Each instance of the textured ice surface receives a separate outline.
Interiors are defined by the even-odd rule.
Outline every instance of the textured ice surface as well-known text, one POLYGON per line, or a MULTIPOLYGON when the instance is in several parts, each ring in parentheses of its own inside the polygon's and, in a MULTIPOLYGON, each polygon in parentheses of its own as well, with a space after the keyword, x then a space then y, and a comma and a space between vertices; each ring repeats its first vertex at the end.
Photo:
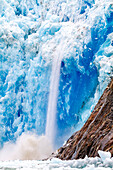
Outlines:
POLYGON ((10 170, 10 169, 14 169, 35 170, 66 170, 70 170, 72 169, 77 170, 81 169, 86 170, 112 170, 113 168, 113 158, 109 159, 111 158, 105 159, 107 160, 103 162, 101 158, 95 157, 96 158, 91 158, 85 157, 84 159, 74 160, 66 161, 62 161, 59 159, 55 158, 51 160, 43 161, 34 161, 36 160, 30 161, 18 161, 20 160, 12 161, 3 161, 5 162, 0 161, 0 169, 6 169, 6 168, 10 170))
POLYGON ((110 152, 106 152, 99 150, 98 153, 102 160, 102 161, 106 161, 106 159, 110 159, 111 157, 111 153, 110 152))
POLYGON ((88 117, 90 113, 109 81, 113 73, 113 25, 113 4, 112 0, 62 0, 55 1, 51 0, 0 0, 0 135, 1 147, 5 141, 14 141, 23 133, 21 132, 31 131, 40 135, 45 133, 46 118, 48 103, 50 81, 50 77, 52 68, 53 55, 57 54, 57 46, 63 44, 63 48, 58 53, 63 55, 61 64, 57 107, 56 128, 56 142, 58 146, 63 143, 67 136, 76 129, 81 127, 88 117))

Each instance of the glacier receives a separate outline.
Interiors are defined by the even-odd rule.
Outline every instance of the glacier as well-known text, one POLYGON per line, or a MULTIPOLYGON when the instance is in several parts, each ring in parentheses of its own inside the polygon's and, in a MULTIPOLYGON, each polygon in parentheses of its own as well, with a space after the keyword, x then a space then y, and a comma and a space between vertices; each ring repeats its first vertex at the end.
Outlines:
MULTIPOLYGON (((15 142, 18 137, 24 132, 31 132, 40 135, 45 134, 47 117, 48 103, 50 92, 51 76, 53 60, 58 54, 61 58, 61 60, 58 89, 58 93, 56 99, 56 110, 54 139, 54 146, 59 147, 73 132, 81 127, 87 119, 102 93, 113 75, 113 0, 57 0, 59 1, 51 0, 0 0, 0 146, 1 148, 6 141, 15 142)), ((54 80, 58 78, 55 74, 54 76, 54 80)))

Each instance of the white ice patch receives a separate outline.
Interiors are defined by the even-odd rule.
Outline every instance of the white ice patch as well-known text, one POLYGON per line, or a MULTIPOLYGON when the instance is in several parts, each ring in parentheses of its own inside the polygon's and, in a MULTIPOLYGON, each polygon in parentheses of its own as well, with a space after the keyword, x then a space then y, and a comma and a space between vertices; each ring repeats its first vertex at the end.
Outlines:
POLYGON ((12 161, 3 161, 5 162, 0 161, 0 169, 4 170, 5 169, 14 169, 21 170, 19 169, 26 170, 72 170, 81 170, 79 169, 86 170, 112 170, 113 168, 113 158, 109 158, 104 161, 104 162, 99 158, 98 157, 92 158, 85 157, 84 159, 75 160, 63 161, 59 159, 55 158, 51 159, 53 160, 42 161, 38 161, 34 160, 30 161, 18 161, 20 160, 12 161))
POLYGON ((103 161, 107 160, 105 159, 110 159, 111 157, 111 153, 110 152, 106 152, 99 150, 98 153, 102 160, 103 161))
POLYGON ((16 159, 23 160, 39 160, 47 158, 52 152, 52 148, 50 143, 46 137, 45 136, 41 136, 39 137, 35 135, 31 134, 33 135, 23 133, 17 140, 15 144, 10 143, 6 143, 3 148, 4 149, 0 150, 0 160, 4 161, 9 160, 18 160, 16 159))

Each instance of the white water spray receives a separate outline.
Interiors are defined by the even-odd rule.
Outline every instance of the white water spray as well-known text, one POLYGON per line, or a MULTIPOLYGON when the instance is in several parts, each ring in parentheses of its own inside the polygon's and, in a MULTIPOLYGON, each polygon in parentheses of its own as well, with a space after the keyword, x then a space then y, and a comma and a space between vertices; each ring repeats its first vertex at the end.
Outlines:
POLYGON ((52 147, 46 136, 38 136, 34 134, 29 133, 27 134, 23 133, 17 140, 15 144, 13 143, 8 142, 4 144, 4 146, 0 151, 0 160, 4 161, 9 160, 18 160, 16 159, 23 160, 41 160, 49 157, 49 155, 53 152, 52 147))
POLYGON ((52 70, 50 82, 50 91, 48 105, 47 116, 46 131, 46 135, 49 140, 53 145, 55 133, 55 123, 56 113, 57 105, 58 89, 59 85, 60 71, 61 63, 63 56, 62 51, 63 53, 62 45, 60 44, 56 49, 53 57, 52 68, 52 70))

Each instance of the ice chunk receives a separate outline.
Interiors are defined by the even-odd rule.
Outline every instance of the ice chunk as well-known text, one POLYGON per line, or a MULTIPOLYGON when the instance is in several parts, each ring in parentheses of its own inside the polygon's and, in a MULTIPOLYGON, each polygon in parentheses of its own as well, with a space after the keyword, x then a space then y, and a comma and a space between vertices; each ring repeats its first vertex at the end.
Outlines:
POLYGON ((111 157, 111 153, 109 152, 107 152, 99 150, 98 153, 101 158, 103 162, 108 158, 109 160, 111 157))

